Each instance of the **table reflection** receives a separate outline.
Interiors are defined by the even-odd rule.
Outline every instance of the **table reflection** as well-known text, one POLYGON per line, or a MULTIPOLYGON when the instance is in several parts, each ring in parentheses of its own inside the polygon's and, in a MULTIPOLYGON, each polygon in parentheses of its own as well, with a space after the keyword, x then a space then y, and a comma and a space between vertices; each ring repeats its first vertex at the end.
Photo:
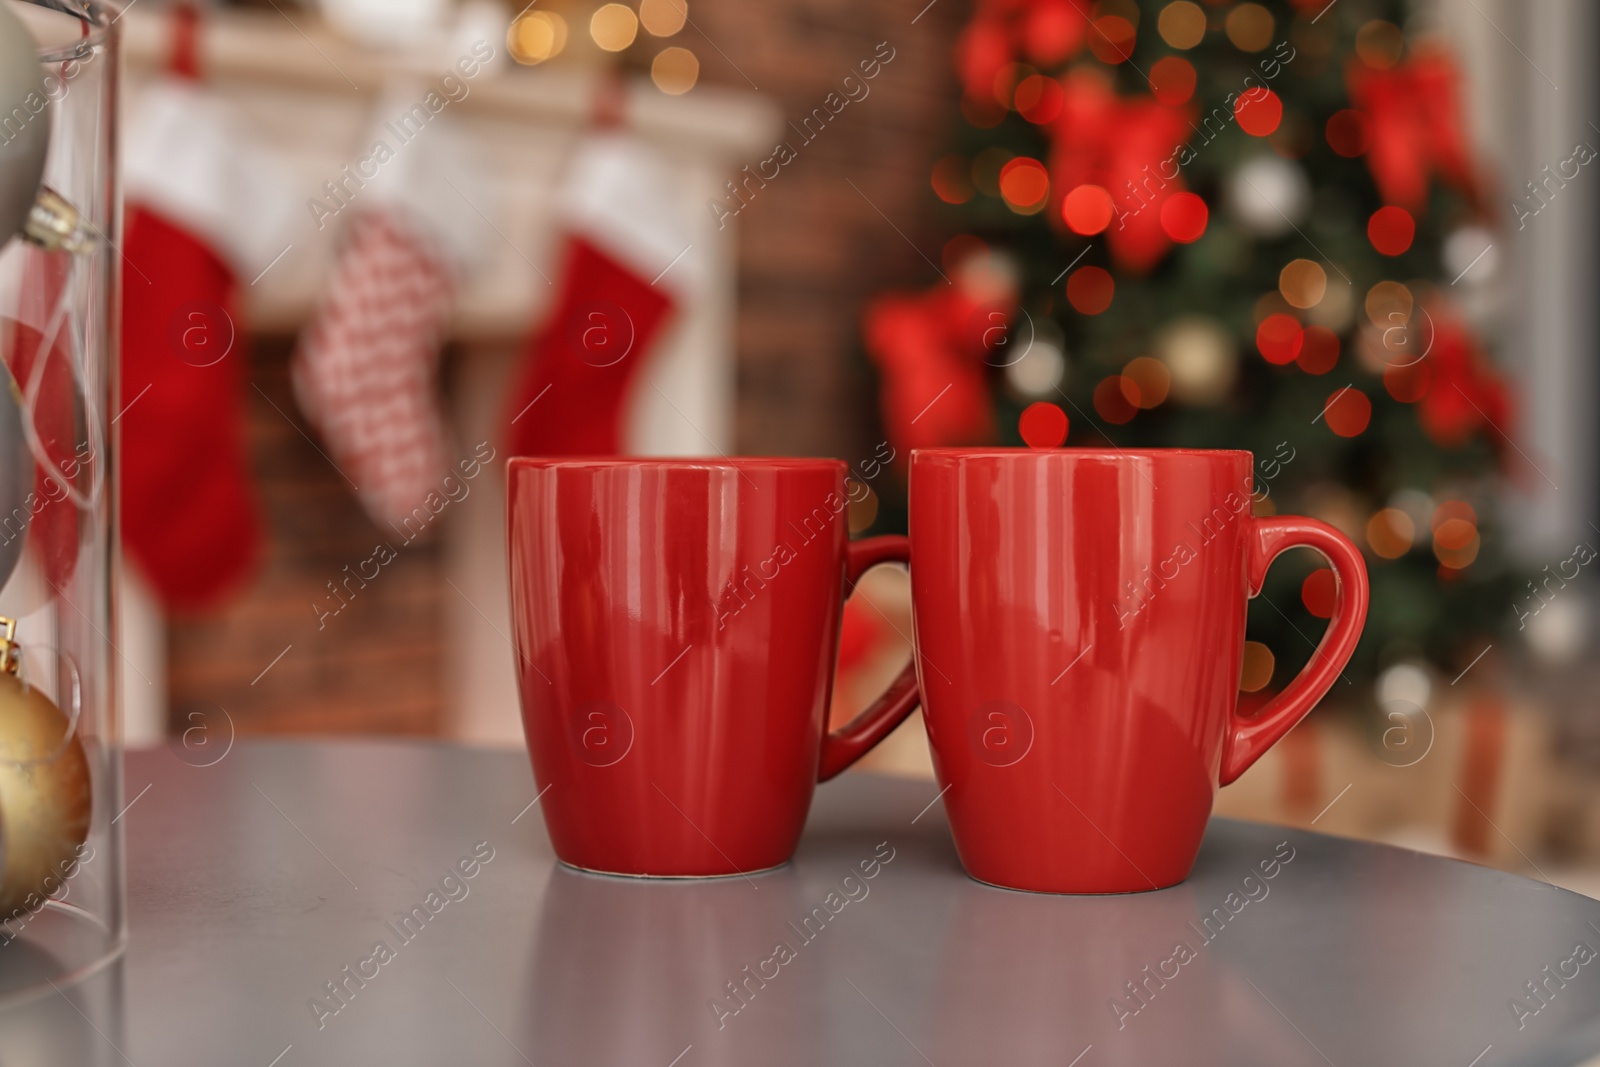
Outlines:
MULTIPOLYGON (((956 900, 940 954, 933 994, 939 1064, 1064 1065, 1092 1044, 1095 1065, 1142 1065, 1166 1062, 1227 1067, 1321 1063, 1319 1055, 1292 1031, 1228 959, 1222 941, 1241 935, 1227 926, 1250 917, 1243 911, 1233 917, 1219 892, 1214 900, 1187 883, 1162 891, 1129 895, 1068 897, 1013 892, 967 881, 954 889, 956 900)), ((1270 884, 1257 880, 1254 892, 1271 893, 1270 884)))
POLYGON ((823 1000, 819 969, 805 957, 819 952, 801 924, 809 909, 793 866, 760 875, 707 880, 649 880, 590 875, 559 866, 550 871, 532 960, 533 1047, 527 1050, 534 1063, 578 1063, 600 1067, 670 1062, 691 1044, 695 1065, 769 1063, 766 1050, 778 1045, 793 1062, 820 1063, 811 1053, 823 1000), (776 948, 789 946, 788 960, 776 948))

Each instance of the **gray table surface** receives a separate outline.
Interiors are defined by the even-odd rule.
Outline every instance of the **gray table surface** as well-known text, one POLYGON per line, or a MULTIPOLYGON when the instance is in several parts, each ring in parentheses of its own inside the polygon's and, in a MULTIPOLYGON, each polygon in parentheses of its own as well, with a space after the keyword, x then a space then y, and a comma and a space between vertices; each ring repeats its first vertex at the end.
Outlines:
POLYGON ((1600 1049, 1600 960, 1583 967, 1519 1025, 1509 1003, 1584 943, 1600 949, 1600 903, 1518 876, 1403 851, 1255 824, 1214 819, 1191 880, 1168 891, 1119 897, 1069 898, 1013 893, 976 884, 961 873, 932 784, 852 774, 820 788, 795 863, 767 875, 702 882, 646 882, 578 874, 554 864, 523 755, 420 743, 240 743, 217 765, 197 769, 165 750, 129 754, 127 796, 152 787, 127 813, 131 936, 125 959, 86 983, 0 1014, 0 1066, 373 1064, 694 1067, 709 1065, 1052 1065, 1434 1065, 1571 1064, 1600 1049), (391 926, 473 850, 492 854, 405 942, 391 926), (793 955, 720 1021, 709 1004, 768 960, 782 941, 793 955), (324 987, 371 957, 380 941, 393 953, 341 1006, 324 987), (1131 1015, 1110 1007, 1148 967, 1172 975, 1131 1015), (1286 841, 1294 856, 1267 882, 1244 879, 1286 841), (843 881, 860 863, 893 850, 871 881, 843 881), (819 906, 830 919, 808 942, 794 929, 819 906), (1207 941, 1195 928, 1219 906, 1229 917, 1207 941), (1193 952, 1187 963, 1167 963, 1180 941, 1193 952))

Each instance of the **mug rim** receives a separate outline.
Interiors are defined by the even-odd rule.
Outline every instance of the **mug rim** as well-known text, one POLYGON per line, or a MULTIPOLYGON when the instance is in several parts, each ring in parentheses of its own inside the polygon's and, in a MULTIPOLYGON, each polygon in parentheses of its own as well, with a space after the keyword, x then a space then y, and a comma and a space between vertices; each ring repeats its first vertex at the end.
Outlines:
POLYGON ((507 459, 508 469, 595 469, 618 468, 703 470, 707 469, 738 470, 787 470, 848 469, 844 460, 828 457, 749 456, 698 457, 692 456, 512 456, 507 459))
POLYGON ((1161 448, 1105 448, 1063 447, 1048 449, 994 446, 974 447, 941 447, 912 448, 910 457, 914 460, 920 456, 947 458, 984 458, 1061 457, 1079 459, 1157 459, 1165 457, 1190 457, 1213 458, 1245 456, 1253 458, 1253 452, 1246 449, 1206 449, 1181 447, 1161 448))

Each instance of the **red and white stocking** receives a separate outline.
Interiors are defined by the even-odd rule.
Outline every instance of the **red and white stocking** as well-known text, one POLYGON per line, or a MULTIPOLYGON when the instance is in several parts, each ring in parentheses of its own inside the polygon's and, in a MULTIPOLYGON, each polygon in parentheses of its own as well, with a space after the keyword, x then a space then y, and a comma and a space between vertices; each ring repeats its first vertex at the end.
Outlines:
POLYGON ((121 529, 126 549, 167 607, 182 610, 211 606, 248 576, 259 553, 261 535, 243 427, 248 368, 244 328, 236 313, 237 278, 266 267, 282 246, 291 204, 283 200, 269 162, 236 135, 236 121, 221 101, 193 82, 170 78, 145 89, 131 125, 124 175, 128 209, 124 236, 121 397, 115 420, 122 447, 121 529))
MULTIPOLYGON (((334 463, 355 486, 364 507, 375 522, 399 525, 439 486, 448 466, 445 425, 438 404, 437 369, 456 281, 486 241, 475 206, 485 200, 463 146, 439 117, 421 135, 428 144, 402 147, 374 178, 349 194, 336 213, 353 215, 325 296, 296 353, 292 374, 300 407, 327 445, 334 463)), ((380 114, 399 113, 397 104, 380 108, 380 114)))
POLYGON ((450 272, 439 256, 391 210, 381 209, 356 217, 328 286, 325 299, 295 358, 294 381, 300 407, 329 447, 333 461, 354 484, 365 508, 376 521, 397 523, 437 485, 445 467, 444 433, 435 398, 436 371, 445 320, 451 305, 450 272))
POLYGON ((615 132, 593 136, 579 148, 561 191, 559 208, 566 231, 556 301, 528 345, 525 367, 513 391, 508 413, 508 446, 511 455, 615 454, 626 446, 624 421, 632 384, 677 305, 684 281, 696 267, 672 205, 664 195, 665 169, 659 158, 637 140, 615 132))

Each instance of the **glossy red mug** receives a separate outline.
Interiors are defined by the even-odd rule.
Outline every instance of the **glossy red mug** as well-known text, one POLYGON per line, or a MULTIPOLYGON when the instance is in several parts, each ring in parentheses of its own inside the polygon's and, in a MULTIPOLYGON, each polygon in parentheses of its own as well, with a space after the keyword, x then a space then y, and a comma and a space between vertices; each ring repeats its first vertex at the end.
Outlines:
POLYGON ((848 541, 846 464, 823 459, 589 459, 516 457, 508 462, 508 540, 511 612, 524 724, 544 819, 559 860, 594 872, 667 877, 740 875, 786 863, 798 842, 815 784, 847 768, 900 723, 917 704, 914 669, 910 665, 881 698, 836 733, 826 732, 843 597, 869 567, 909 557, 903 536, 848 541))
POLYGON ((1360 551, 1328 524, 1302 517, 1256 518, 1252 513, 1252 455, 1245 451, 926 449, 912 451, 909 499, 916 657, 924 717, 954 841, 964 867, 977 880, 1008 888, 1055 893, 1117 893, 1165 888, 1185 880, 1196 857, 1217 790, 1237 777, 1298 722, 1331 687, 1357 644, 1368 605, 1368 581, 1360 551), (1329 559, 1338 584, 1333 614, 1324 638, 1301 673, 1257 713, 1244 717, 1237 708, 1248 597, 1258 595, 1268 566, 1280 552, 1307 546, 1329 559))

